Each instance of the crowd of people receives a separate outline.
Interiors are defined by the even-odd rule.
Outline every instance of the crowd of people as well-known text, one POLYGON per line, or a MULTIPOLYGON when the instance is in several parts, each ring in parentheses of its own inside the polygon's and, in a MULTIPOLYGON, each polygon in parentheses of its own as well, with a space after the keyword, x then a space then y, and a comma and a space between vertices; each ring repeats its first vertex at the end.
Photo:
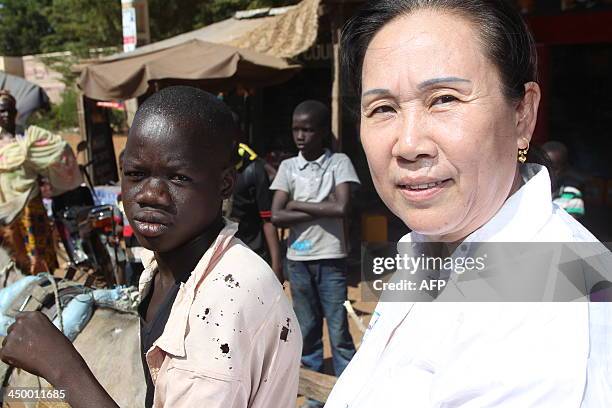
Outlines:
MULTIPOLYGON (((308 99, 294 108, 291 131, 298 154, 272 169, 242 139, 232 111, 214 95, 190 86, 169 86, 147 98, 137 110, 121 160, 121 210, 125 217, 123 235, 133 240, 127 247, 138 248, 127 260, 139 282, 140 341, 148 407, 288 408, 296 405, 300 367, 323 373, 323 320, 327 320, 334 372, 339 378, 326 402, 307 398, 303 407, 559 407, 592 408, 612 406, 612 303, 574 302, 457 303, 379 302, 358 351, 350 335, 344 302, 347 298, 347 236, 344 222, 350 211, 351 195, 361 184, 349 157, 324 147, 331 136, 331 113, 324 103, 308 99), (282 282, 289 280, 289 299, 282 282)), ((557 142, 543 146, 550 160, 541 160, 530 148, 540 99, 534 42, 520 14, 503 0, 369 1, 344 28, 341 46, 344 76, 360 100, 360 138, 375 188, 384 203, 411 230, 399 242, 419 245, 442 241, 451 256, 482 242, 599 242, 576 218, 584 214, 579 182, 567 165, 567 150, 557 142)), ((14 97, 0 92, 0 212, 5 229, 5 247, 8 242, 21 269, 33 273, 55 269, 53 249, 38 186, 44 176, 58 193, 83 181, 75 173, 70 152, 61 138, 36 127, 16 135, 14 97)), ((117 407, 74 346, 41 312, 19 313, 2 344, 1 360, 39 376, 64 392, 72 407, 117 407)))

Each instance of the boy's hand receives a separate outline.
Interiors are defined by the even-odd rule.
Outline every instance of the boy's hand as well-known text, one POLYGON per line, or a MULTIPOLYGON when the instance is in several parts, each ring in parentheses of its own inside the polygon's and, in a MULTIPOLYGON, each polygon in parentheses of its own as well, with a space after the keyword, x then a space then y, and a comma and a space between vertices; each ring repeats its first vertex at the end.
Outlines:
POLYGON ((7 337, 3 340, 0 358, 6 363, 46 379, 52 384, 62 371, 67 369, 71 362, 80 361, 81 357, 71 343, 52 323, 42 312, 23 312, 17 315, 16 320, 7 330, 7 337))

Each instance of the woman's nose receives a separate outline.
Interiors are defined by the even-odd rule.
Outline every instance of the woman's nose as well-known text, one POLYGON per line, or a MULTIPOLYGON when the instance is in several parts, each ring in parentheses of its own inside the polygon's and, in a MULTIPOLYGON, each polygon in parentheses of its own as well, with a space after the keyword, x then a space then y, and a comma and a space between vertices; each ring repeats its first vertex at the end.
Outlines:
POLYGON ((165 209, 169 208, 172 204, 172 197, 167 183, 162 180, 155 178, 148 178, 143 184, 139 192, 135 197, 138 204, 142 207, 147 207, 165 209))
POLYGON ((437 156, 438 149, 432 134, 426 122, 420 113, 416 112, 411 112, 403 115, 398 135, 392 150, 392 156, 412 162, 427 158, 432 158, 437 156))

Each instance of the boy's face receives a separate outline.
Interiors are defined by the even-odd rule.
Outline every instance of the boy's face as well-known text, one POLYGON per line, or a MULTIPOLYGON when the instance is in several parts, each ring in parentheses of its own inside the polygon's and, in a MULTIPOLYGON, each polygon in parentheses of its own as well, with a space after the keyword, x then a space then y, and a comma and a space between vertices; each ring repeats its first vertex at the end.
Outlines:
POLYGON ((293 138, 297 148, 304 154, 322 149, 322 141, 328 131, 310 114, 293 114, 292 129, 293 138))
POLYGON ((211 225, 219 213, 222 200, 230 195, 233 187, 233 173, 224 166, 221 160, 214 160, 220 155, 210 146, 206 147, 206 135, 194 136, 192 127, 160 116, 152 115, 134 125, 130 132, 123 159, 122 196, 127 217, 140 244, 146 248, 155 252, 169 252, 187 243, 201 234, 211 225))

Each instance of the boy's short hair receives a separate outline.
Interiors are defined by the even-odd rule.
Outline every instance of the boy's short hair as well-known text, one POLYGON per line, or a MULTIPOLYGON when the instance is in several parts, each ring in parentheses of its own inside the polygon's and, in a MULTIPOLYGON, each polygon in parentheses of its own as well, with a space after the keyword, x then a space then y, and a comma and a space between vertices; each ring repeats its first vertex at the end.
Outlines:
POLYGON ((230 160, 239 131, 228 106, 214 95, 197 88, 189 86, 172 86, 163 89, 149 97, 139 108, 135 115, 132 127, 140 125, 146 118, 152 115, 163 116, 170 120, 180 120, 181 129, 190 126, 197 137, 206 137, 207 140, 219 154, 226 164, 230 164, 230 160))
POLYGON ((319 101, 313 100, 306 100, 297 105, 294 110, 293 115, 309 115, 316 121, 318 125, 324 128, 329 129, 331 128, 331 113, 329 109, 326 105, 319 101))

